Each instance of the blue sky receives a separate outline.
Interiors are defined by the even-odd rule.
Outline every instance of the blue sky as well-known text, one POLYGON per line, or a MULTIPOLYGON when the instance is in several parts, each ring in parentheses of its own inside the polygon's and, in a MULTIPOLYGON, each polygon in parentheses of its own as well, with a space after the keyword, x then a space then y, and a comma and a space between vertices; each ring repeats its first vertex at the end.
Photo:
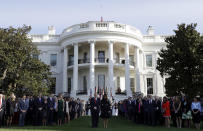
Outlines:
POLYGON ((24 24, 32 26, 31 34, 46 34, 49 25, 55 26, 57 33, 61 33, 63 29, 74 24, 82 23, 88 21, 99 21, 101 16, 103 16, 104 21, 114 21, 134 26, 138 29, 144 34, 146 34, 146 30, 149 25, 154 26, 156 34, 172 34, 177 25, 181 23, 197 23, 198 25, 197 29, 203 34, 203 0, 0 0, 0 27, 16 26, 21 26, 24 24))

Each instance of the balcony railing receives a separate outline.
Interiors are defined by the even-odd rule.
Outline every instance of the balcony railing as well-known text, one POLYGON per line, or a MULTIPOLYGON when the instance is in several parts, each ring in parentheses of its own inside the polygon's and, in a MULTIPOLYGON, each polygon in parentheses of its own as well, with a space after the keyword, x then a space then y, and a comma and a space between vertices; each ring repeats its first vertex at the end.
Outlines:
POLYGON ((95 58, 95 63, 109 63, 109 58, 104 58, 106 57, 102 58, 95 58))
POLYGON ((126 95, 126 93, 127 95, 126 90, 122 91, 116 91, 115 94, 118 95, 126 95))
POLYGON ((77 90, 76 93, 76 95, 87 95, 87 90, 77 90))
MULTIPOLYGON (((95 63, 109 63, 109 58, 95 58, 95 63)), ((120 59, 115 58, 114 60, 114 64, 125 64, 125 59, 122 58, 120 59)), ((90 59, 88 58, 86 59, 78 59, 78 64, 81 64, 90 63, 90 59)), ((73 61, 68 61, 68 66, 74 65, 74 61, 72 60, 73 61)), ((131 66, 135 66, 135 62, 133 61, 129 61, 129 63, 131 66)))
POLYGON ((74 61, 68 61, 68 66, 70 66, 74 64, 74 61))
POLYGON ((81 64, 90 63, 90 59, 86 58, 87 59, 78 59, 78 64, 81 64))
POLYGON ((135 66, 135 62, 133 61, 129 61, 129 63, 131 66, 135 66))
POLYGON ((114 63, 119 64, 125 64, 125 59, 120 59, 122 58, 118 59, 120 58, 115 58, 114 61, 114 63))

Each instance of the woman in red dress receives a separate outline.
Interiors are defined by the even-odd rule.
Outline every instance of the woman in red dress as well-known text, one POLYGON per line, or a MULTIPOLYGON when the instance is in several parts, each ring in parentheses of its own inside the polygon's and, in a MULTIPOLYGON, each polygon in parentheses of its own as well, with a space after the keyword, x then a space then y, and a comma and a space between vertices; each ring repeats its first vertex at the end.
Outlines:
POLYGON ((170 112, 170 103, 167 98, 168 97, 164 97, 163 100, 162 108, 163 114, 164 119, 165 117, 165 126, 169 128, 170 128, 170 115, 171 117, 170 112))

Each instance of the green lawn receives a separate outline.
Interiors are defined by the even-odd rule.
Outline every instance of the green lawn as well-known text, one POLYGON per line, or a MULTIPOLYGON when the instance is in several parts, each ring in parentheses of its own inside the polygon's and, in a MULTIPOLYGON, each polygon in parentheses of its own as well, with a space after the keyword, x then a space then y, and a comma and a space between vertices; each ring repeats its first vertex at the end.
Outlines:
POLYGON ((109 125, 109 128, 105 129, 102 126, 102 120, 100 120, 99 127, 97 128, 91 128, 91 124, 90 117, 81 117, 81 118, 70 122, 69 124, 65 124, 60 127, 58 126, 49 126, 45 127, 39 126, 33 126, 17 127, 5 128, 1 128, 0 131, 57 131, 55 130, 60 131, 197 131, 194 129, 190 129, 186 128, 178 129, 173 127, 168 129, 168 128, 163 127, 159 126, 155 127, 140 125, 138 125, 130 121, 126 120, 123 118, 111 118, 109 125))

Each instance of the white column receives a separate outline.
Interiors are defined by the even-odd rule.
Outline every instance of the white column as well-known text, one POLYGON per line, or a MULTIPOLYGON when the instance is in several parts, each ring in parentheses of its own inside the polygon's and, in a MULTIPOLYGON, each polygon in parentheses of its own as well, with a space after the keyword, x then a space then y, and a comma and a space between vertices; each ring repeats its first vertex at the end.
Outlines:
POLYGON ((141 92, 140 83, 140 61, 139 48, 137 48, 139 47, 135 48, 136 56, 136 74, 135 72, 136 76, 136 92, 141 92))
POLYGON ((127 95, 128 96, 132 96, 132 93, 130 87, 130 76, 129 61, 129 45, 127 42, 125 45, 125 87, 127 95))
POLYGON ((64 50, 63 63, 63 85, 62 92, 64 92, 62 93, 67 92, 67 66, 68 56, 67 58, 68 54, 68 50, 65 46, 64 50))
POLYGON ((95 42, 93 41, 88 42, 90 43, 90 63, 89 78, 89 83, 90 87, 89 85, 90 88, 88 90, 88 94, 89 96, 91 91, 93 93, 90 95, 94 96, 95 86, 95 71, 94 66, 95 60, 94 62, 95 56, 95 42))
POLYGON ((73 74, 73 88, 71 92, 72 96, 72 97, 76 96, 76 91, 78 88, 78 43, 75 43, 74 46, 74 59, 73 74))
POLYGON ((110 93, 112 93, 112 97, 113 96, 115 96, 114 79, 114 73, 113 58, 113 41, 108 41, 109 47, 109 53, 108 51, 109 57, 109 61, 108 70, 109 84, 109 89, 110 89, 109 95, 111 95, 110 93))

